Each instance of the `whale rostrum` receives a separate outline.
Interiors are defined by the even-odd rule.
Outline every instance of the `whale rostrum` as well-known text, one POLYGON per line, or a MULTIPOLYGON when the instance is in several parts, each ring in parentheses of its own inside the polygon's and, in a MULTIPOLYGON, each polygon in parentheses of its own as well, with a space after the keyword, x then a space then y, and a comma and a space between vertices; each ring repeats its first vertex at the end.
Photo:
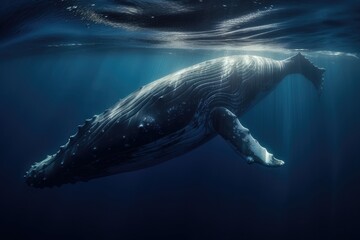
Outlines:
POLYGON ((256 163, 266 166, 275 167, 283 165, 283 161, 276 158, 263 147, 240 122, 239 118, 250 108, 272 90, 286 76, 290 74, 301 74, 306 78, 311 81, 318 91, 322 89, 324 69, 318 68, 302 55, 298 54, 284 60, 275 60, 263 57, 244 55, 223 57, 203 62, 176 72, 144 86, 121 100, 111 108, 102 113, 86 120, 83 124, 78 126, 77 133, 70 137, 67 143, 61 147, 55 154, 47 156, 44 160, 33 164, 30 169, 25 175, 26 181, 30 186, 43 188, 76 182, 149 167, 183 154, 205 143, 217 135, 226 140, 247 163, 256 163))

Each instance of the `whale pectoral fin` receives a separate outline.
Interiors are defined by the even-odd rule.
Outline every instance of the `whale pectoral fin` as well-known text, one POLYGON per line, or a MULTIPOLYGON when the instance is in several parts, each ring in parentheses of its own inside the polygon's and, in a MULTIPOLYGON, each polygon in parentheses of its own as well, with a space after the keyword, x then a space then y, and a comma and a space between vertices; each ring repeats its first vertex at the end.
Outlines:
POLYGON ((222 107, 218 107, 213 109, 210 116, 212 128, 228 142, 235 148, 236 152, 240 154, 248 163, 258 163, 267 166, 271 167, 275 167, 284 165, 284 161, 277 159, 263 147, 259 143, 256 139, 253 138, 248 129, 242 126, 242 125, 234 113, 227 109, 222 107))

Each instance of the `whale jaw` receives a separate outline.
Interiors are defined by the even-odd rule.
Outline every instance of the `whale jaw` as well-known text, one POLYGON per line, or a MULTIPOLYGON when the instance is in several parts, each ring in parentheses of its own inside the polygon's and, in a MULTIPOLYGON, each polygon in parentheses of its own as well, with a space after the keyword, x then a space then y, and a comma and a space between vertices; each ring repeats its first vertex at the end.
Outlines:
POLYGON ((48 187, 59 186, 65 183, 69 183, 76 182, 72 178, 67 175, 64 166, 58 166, 63 164, 62 160, 59 164, 56 153, 55 155, 50 155, 42 161, 34 163, 26 173, 24 176, 26 183, 30 186, 36 188, 41 188, 48 187))
POLYGON ((35 162, 26 173, 24 176, 26 182, 29 186, 37 188, 41 188, 45 187, 47 182, 48 182, 48 179, 46 171, 48 164, 52 161, 54 157, 53 155, 49 155, 46 159, 40 162, 35 162))

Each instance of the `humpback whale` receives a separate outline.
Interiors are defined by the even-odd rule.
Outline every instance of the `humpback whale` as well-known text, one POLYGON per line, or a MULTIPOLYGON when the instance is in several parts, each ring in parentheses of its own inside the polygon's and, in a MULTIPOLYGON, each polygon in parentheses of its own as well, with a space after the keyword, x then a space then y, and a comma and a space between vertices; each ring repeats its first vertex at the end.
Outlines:
POLYGON ((33 164, 24 176, 28 185, 39 188, 57 186, 67 183, 73 183, 124 172, 137 170, 155 165, 185 153, 205 143, 217 135, 226 140, 247 163, 257 163, 265 166, 276 167, 283 165, 283 161, 276 158, 253 137, 248 129, 242 125, 239 119, 245 112, 272 90, 286 76, 290 74, 301 74, 313 83, 316 89, 321 90, 323 82, 323 74, 325 70, 317 67, 300 53, 294 56, 283 60, 276 60, 257 56, 241 55, 224 57, 206 61, 181 70, 150 83, 135 91, 101 114, 86 120, 84 124, 78 126, 78 130, 55 154, 47 156, 44 160, 33 164))

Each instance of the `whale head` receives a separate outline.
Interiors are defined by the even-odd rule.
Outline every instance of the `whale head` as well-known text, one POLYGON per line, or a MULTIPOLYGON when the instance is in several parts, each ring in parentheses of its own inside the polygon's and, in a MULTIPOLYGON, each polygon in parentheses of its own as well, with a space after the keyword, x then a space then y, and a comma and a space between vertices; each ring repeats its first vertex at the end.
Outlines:
POLYGON ((26 183, 30 186, 37 188, 51 187, 55 186, 59 186, 65 183, 76 182, 70 174, 71 170, 67 167, 62 159, 65 157, 57 153, 57 154, 47 156, 45 159, 39 162, 35 162, 26 173, 24 176, 26 183))

